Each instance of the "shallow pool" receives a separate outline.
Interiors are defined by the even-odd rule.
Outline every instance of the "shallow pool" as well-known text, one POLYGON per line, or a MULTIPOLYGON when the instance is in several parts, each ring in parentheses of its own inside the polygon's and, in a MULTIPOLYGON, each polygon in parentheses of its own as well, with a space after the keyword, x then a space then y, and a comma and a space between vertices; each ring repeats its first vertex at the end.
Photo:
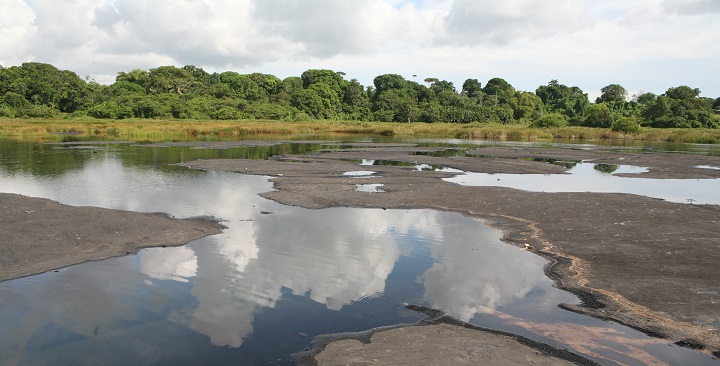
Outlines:
POLYGON ((535 192, 583 192, 606 193, 624 193, 656 198, 679 203, 714 204, 720 204, 720 179, 656 179, 642 178, 642 173, 646 172, 647 168, 625 165, 607 165, 585 162, 576 164, 564 174, 495 174, 468 172, 443 180, 469 186, 494 186, 511 188, 535 192), (634 174, 638 177, 621 176, 617 174, 634 174))

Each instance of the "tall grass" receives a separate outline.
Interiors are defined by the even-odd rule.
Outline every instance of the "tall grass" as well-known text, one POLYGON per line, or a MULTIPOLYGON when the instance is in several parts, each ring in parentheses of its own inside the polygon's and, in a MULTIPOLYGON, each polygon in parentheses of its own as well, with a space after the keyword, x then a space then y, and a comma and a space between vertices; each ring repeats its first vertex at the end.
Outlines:
POLYGON ((1 118, 0 123, 0 136, 24 139, 60 140, 64 134, 72 134, 90 138, 146 140, 194 139, 208 137, 242 138, 263 135, 338 134, 356 134, 382 136, 408 136, 471 139, 512 140, 550 140, 554 139, 599 140, 631 139, 636 140, 715 144, 720 144, 720 130, 700 129, 658 129, 644 128, 640 133, 628 134, 599 128, 577 127, 547 128, 531 128, 521 124, 508 125, 477 123, 466 124, 446 123, 401 123, 338 121, 309 121, 303 122, 247 120, 243 121, 156 120, 138 119, 121 120, 73 119, 13 119, 1 118))

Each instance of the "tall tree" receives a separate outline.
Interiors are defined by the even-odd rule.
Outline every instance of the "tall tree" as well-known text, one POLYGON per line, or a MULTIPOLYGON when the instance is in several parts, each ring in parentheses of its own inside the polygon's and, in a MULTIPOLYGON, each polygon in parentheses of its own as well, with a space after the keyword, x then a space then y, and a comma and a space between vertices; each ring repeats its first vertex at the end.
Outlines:
POLYGON ((476 79, 466 79, 462 86, 462 94, 466 95, 471 98, 482 97, 482 87, 480 82, 476 79))
POLYGON ((586 93, 576 86, 568 87, 560 83, 554 79, 549 82, 547 86, 541 86, 536 89, 536 95, 540 97, 548 111, 562 114, 572 123, 577 124, 581 124, 585 117, 584 113, 589 105, 589 101, 586 93))
POLYGON ((713 110, 713 105, 714 101, 710 98, 701 98, 699 89, 686 86, 670 87, 663 95, 659 96, 652 102, 646 104, 643 108, 641 115, 643 118, 643 124, 659 128, 716 128, 720 127, 720 116, 716 115, 713 110))
POLYGON ((313 112, 318 118, 333 118, 342 112, 342 101, 345 95, 345 90, 348 82, 343 78, 344 73, 334 71, 325 69, 311 69, 302 73, 301 78, 303 82, 303 87, 307 90, 312 90, 321 100, 319 104, 321 109, 313 112))
POLYGON ((679 100, 686 100, 695 98, 699 97, 701 91, 697 88, 691 88, 688 86, 679 86, 677 87, 672 87, 668 89, 664 95, 669 98, 679 100))
POLYGON ((344 113, 346 117, 356 120, 361 120, 366 119, 370 111, 370 101, 367 93, 362 85, 356 79, 352 79, 347 85, 345 91, 342 102, 343 113, 344 113))
POLYGON ((610 128, 612 126, 613 120, 612 114, 610 108, 608 107, 608 103, 596 103, 588 106, 586 112, 586 116, 583 125, 590 127, 610 128))
POLYGON ((170 93, 181 94, 185 93, 192 84, 195 78, 189 71, 183 68, 179 68, 174 66, 162 66, 150 70, 148 74, 149 80, 149 91, 156 94, 165 93, 170 93))
POLYGON ((634 101, 641 105, 646 105, 655 101, 657 97, 658 96, 653 93, 647 92, 648 93, 643 93, 634 97, 634 101))
POLYGON ((35 105, 42 105, 65 112, 73 112, 83 107, 87 100, 88 91, 86 82, 72 71, 58 69, 50 64, 34 62, 28 62, 19 66, 14 66, 0 71, 0 95, 10 92, 20 95, 26 100, 35 105))
POLYGON ((150 79, 148 71, 137 69, 135 69, 129 72, 119 72, 116 78, 116 82, 128 82, 136 84, 141 86, 148 93, 150 89, 150 79))
POLYGON ((496 77, 489 80, 483 88, 483 92, 489 99, 493 101, 497 104, 509 104, 515 96, 516 91, 514 87, 505 80, 501 78, 496 77))
POLYGON ((394 74, 378 75, 374 80, 375 89, 372 101, 372 110, 376 120, 383 121, 409 122, 416 120, 418 116, 418 96, 420 91, 426 88, 416 83, 405 80, 402 76, 394 74))
POLYGON ((601 96, 596 99, 596 103, 622 103, 626 102, 628 94, 625 88, 618 84, 611 84, 601 88, 601 96))
POLYGON ((530 120, 539 118, 542 114, 544 107, 542 100, 538 96, 531 92, 517 92, 517 103, 513 106, 514 118, 517 120, 525 119, 530 120))

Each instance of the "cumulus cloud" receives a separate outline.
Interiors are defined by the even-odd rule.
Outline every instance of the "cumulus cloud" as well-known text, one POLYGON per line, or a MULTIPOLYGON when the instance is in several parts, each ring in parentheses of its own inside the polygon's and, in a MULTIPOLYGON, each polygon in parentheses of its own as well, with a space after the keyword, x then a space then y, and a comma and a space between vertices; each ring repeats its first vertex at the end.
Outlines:
POLYGON ((567 0, 517 0, 513 1, 475 0, 455 0, 448 14, 444 19, 444 26, 445 34, 441 34, 439 40, 442 44, 477 45, 491 43, 504 45, 521 38, 542 38, 575 31, 587 27, 590 23, 590 18, 586 8, 579 1, 567 0))
POLYGON ((0 64, 7 66, 28 60, 23 58, 26 54, 26 49, 27 41, 36 31, 34 24, 35 15, 30 7, 22 1, 18 0, 0 0, 0 32, 0 64))
POLYGON ((320 0, 311 2, 303 1, 266 0, 255 2, 253 18, 264 33, 276 34, 299 46, 302 54, 309 57, 328 57, 340 54, 356 54, 364 52, 371 52, 383 46, 398 40, 412 42, 417 41, 426 36, 429 29, 425 15, 411 2, 402 2, 383 0, 320 0))
MULTIPOLYGON (((90 59, 108 66, 117 56, 147 63, 191 64, 219 68, 256 66, 281 60, 320 58, 343 54, 371 53, 390 44, 421 41, 427 37, 436 10, 428 5, 420 9, 414 2, 391 0, 338 1, 326 0, 315 1, 247 0, 230 1, 196 0, 173 2, 154 0, 80 0, 76 1, 26 0, 3 0, 2 25, 3 45, 28 44, 28 49, 23 53, 24 59, 35 58, 52 63, 73 58, 77 64, 90 59)), ((131 68, 147 67, 141 64, 131 68)))
POLYGON ((714 64, 718 56, 720 2, 712 0, 606 0, 599 2, 584 0, 322 0, 312 1, 290 0, 187 0, 174 2, 158 0, 0 0, 0 65, 8 66, 30 61, 46 62, 92 77, 103 83, 113 82, 117 72, 171 65, 196 65, 210 71, 267 72, 282 77, 297 75, 310 68, 328 68, 343 71, 369 86, 378 74, 397 73, 409 77, 414 74, 445 79, 460 85, 467 78, 489 79, 502 76, 522 90, 531 90, 553 78, 584 88, 598 89, 611 81, 632 88, 661 93, 674 84, 686 84, 701 88, 703 95, 718 95, 714 64), (675 63, 679 59, 693 61, 692 67, 675 63), (660 79, 657 74, 672 69, 660 79))
POLYGON ((401 38, 405 35, 418 33, 426 27, 419 20, 422 16, 413 5, 395 6, 391 0, 333 1, 327 0, 310 2, 269 0, 265 1, 250 0, 232 1, 192 1, 176 2, 133 0, 116 0, 96 4, 92 9, 91 18, 85 21, 95 28, 95 43, 100 54, 162 54, 174 59, 174 63, 221 67, 245 67, 285 59, 326 57, 339 54, 355 54, 361 52, 370 52, 390 39, 401 38), (401 27, 410 31, 398 32, 401 27))
POLYGON ((58 55, 77 52, 81 48, 95 39, 93 30, 88 21, 91 14, 92 0, 72 2, 68 1, 34 0, 31 4, 31 8, 34 13, 34 27, 36 31, 28 40, 29 53, 41 60, 56 60, 58 55))
POLYGON ((105 4, 94 8, 93 25, 104 33, 98 38, 104 38, 105 42, 98 44, 98 52, 114 54, 154 53, 167 55, 181 64, 216 65, 257 63, 267 59, 279 56, 278 48, 292 46, 270 35, 258 34, 253 28, 253 24, 249 16, 251 5, 250 1, 218 2, 193 1, 175 2, 128 0, 117 0, 111 4, 105 4))
POLYGON ((376 19, 382 18, 382 14, 392 10, 390 4, 378 2, 369 7, 362 2, 343 0, 324 0, 309 2, 274 0, 257 1, 253 15, 263 31, 272 34, 277 34, 290 41, 302 45, 307 54, 321 56, 330 56, 344 52, 355 53, 370 50, 382 37, 382 33, 378 32, 376 19), (379 16, 373 16, 371 10, 372 6, 377 8, 379 16), (353 14, 353 20, 348 20, 348 14, 353 14))
POLYGON ((716 0, 663 0, 663 7, 667 11, 684 15, 696 15, 712 13, 720 13, 720 2, 716 0))
POLYGON ((93 10, 94 17, 91 24, 103 30, 109 34, 115 34, 114 26, 123 19, 122 17, 117 9, 113 5, 109 4, 105 4, 97 7, 93 10))

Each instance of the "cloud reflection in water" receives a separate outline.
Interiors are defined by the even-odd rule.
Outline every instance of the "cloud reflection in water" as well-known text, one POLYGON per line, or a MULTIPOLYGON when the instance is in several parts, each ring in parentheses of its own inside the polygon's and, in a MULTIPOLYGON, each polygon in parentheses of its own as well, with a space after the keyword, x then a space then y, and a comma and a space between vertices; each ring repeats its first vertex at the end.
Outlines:
MULTIPOLYGON (((216 345, 240 346, 243 339, 252 332, 253 313, 257 307, 274 308, 282 296, 282 288, 290 289, 293 294, 307 297, 331 310, 339 310, 355 301, 384 293, 386 282, 401 255, 421 256, 424 248, 428 248, 433 264, 418 279, 424 283, 425 292, 423 298, 432 305, 467 321, 486 307, 496 308, 522 298, 535 287, 551 287, 551 281, 541 272, 545 260, 530 253, 500 242, 501 232, 485 227, 481 222, 454 214, 422 210, 379 210, 338 208, 322 210, 308 210, 290 207, 269 215, 255 215, 252 221, 230 226, 226 233, 190 245, 197 255, 198 271, 192 285, 192 293, 197 299, 197 308, 175 312, 171 318, 209 336, 216 345), (403 240, 410 240, 414 246, 408 253, 401 250, 403 240)), ((179 255, 153 256, 154 268, 168 268, 167 279, 174 274, 174 262, 179 255)), ((144 252, 142 262, 146 262, 144 252)))
MULTIPOLYGON (((146 249, 137 256, 85 264, 20 282, 10 281, 0 286, 0 294, 12 293, 19 308, 31 303, 34 311, 23 313, 13 310, 0 311, 0 321, 4 324, 19 315, 24 327, 13 329, 12 338, 4 337, 2 350, 12 342, 17 353, 46 331, 48 324, 71 330, 91 342, 99 329, 112 329, 115 336, 138 331, 124 323, 146 322, 159 331, 173 329, 170 324, 181 325, 206 336, 217 346, 240 347, 254 331, 255 316, 262 309, 275 309, 286 293, 306 297, 332 311, 340 311, 356 302, 382 295, 396 303, 423 300, 467 321, 484 307, 504 306, 522 298, 536 287, 548 287, 550 282, 542 273, 543 259, 500 242, 500 232, 485 227, 480 221, 448 213, 425 210, 392 210, 340 208, 313 210, 284 206, 261 198, 256 194, 273 189, 265 178, 230 173, 187 171, 183 168, 162 170, 127 166, 109 155, 94 157, 82 167, 56 176, 39 179, 23 174, 3 174, 0 190, 53 199, 64 203, 140 211, 162 211, 178 217, 212 215, 224 219, 228 229, 220 234, 202 239, 183 247, 146 249), (425 291, 411 296, 387 293, 386 284, 401 257, 418 258, 412 269, 425 291), (82 291, 67 291, 62 284, 70 281, 78 284, 82 291), (53 304, 52 313, 46 304, 53 304)), ((55 348, 74 347, 72 342, 55 348)))
POLYGON ((432 256, 436 261, 422 276, 425 287, 425 298, 432 307, 442 309, 464 321, 468 321, 485 308, 495 309, 521 299, 534 288, 549 288, 553 282, 543 274, 543 268, 547 260, 528 252, 501 242, 502 233, 483 225, 478 221, 444 214, 436 219, 444 221, 437 225, 450 229, 443 242, 432 246, 432 256))

